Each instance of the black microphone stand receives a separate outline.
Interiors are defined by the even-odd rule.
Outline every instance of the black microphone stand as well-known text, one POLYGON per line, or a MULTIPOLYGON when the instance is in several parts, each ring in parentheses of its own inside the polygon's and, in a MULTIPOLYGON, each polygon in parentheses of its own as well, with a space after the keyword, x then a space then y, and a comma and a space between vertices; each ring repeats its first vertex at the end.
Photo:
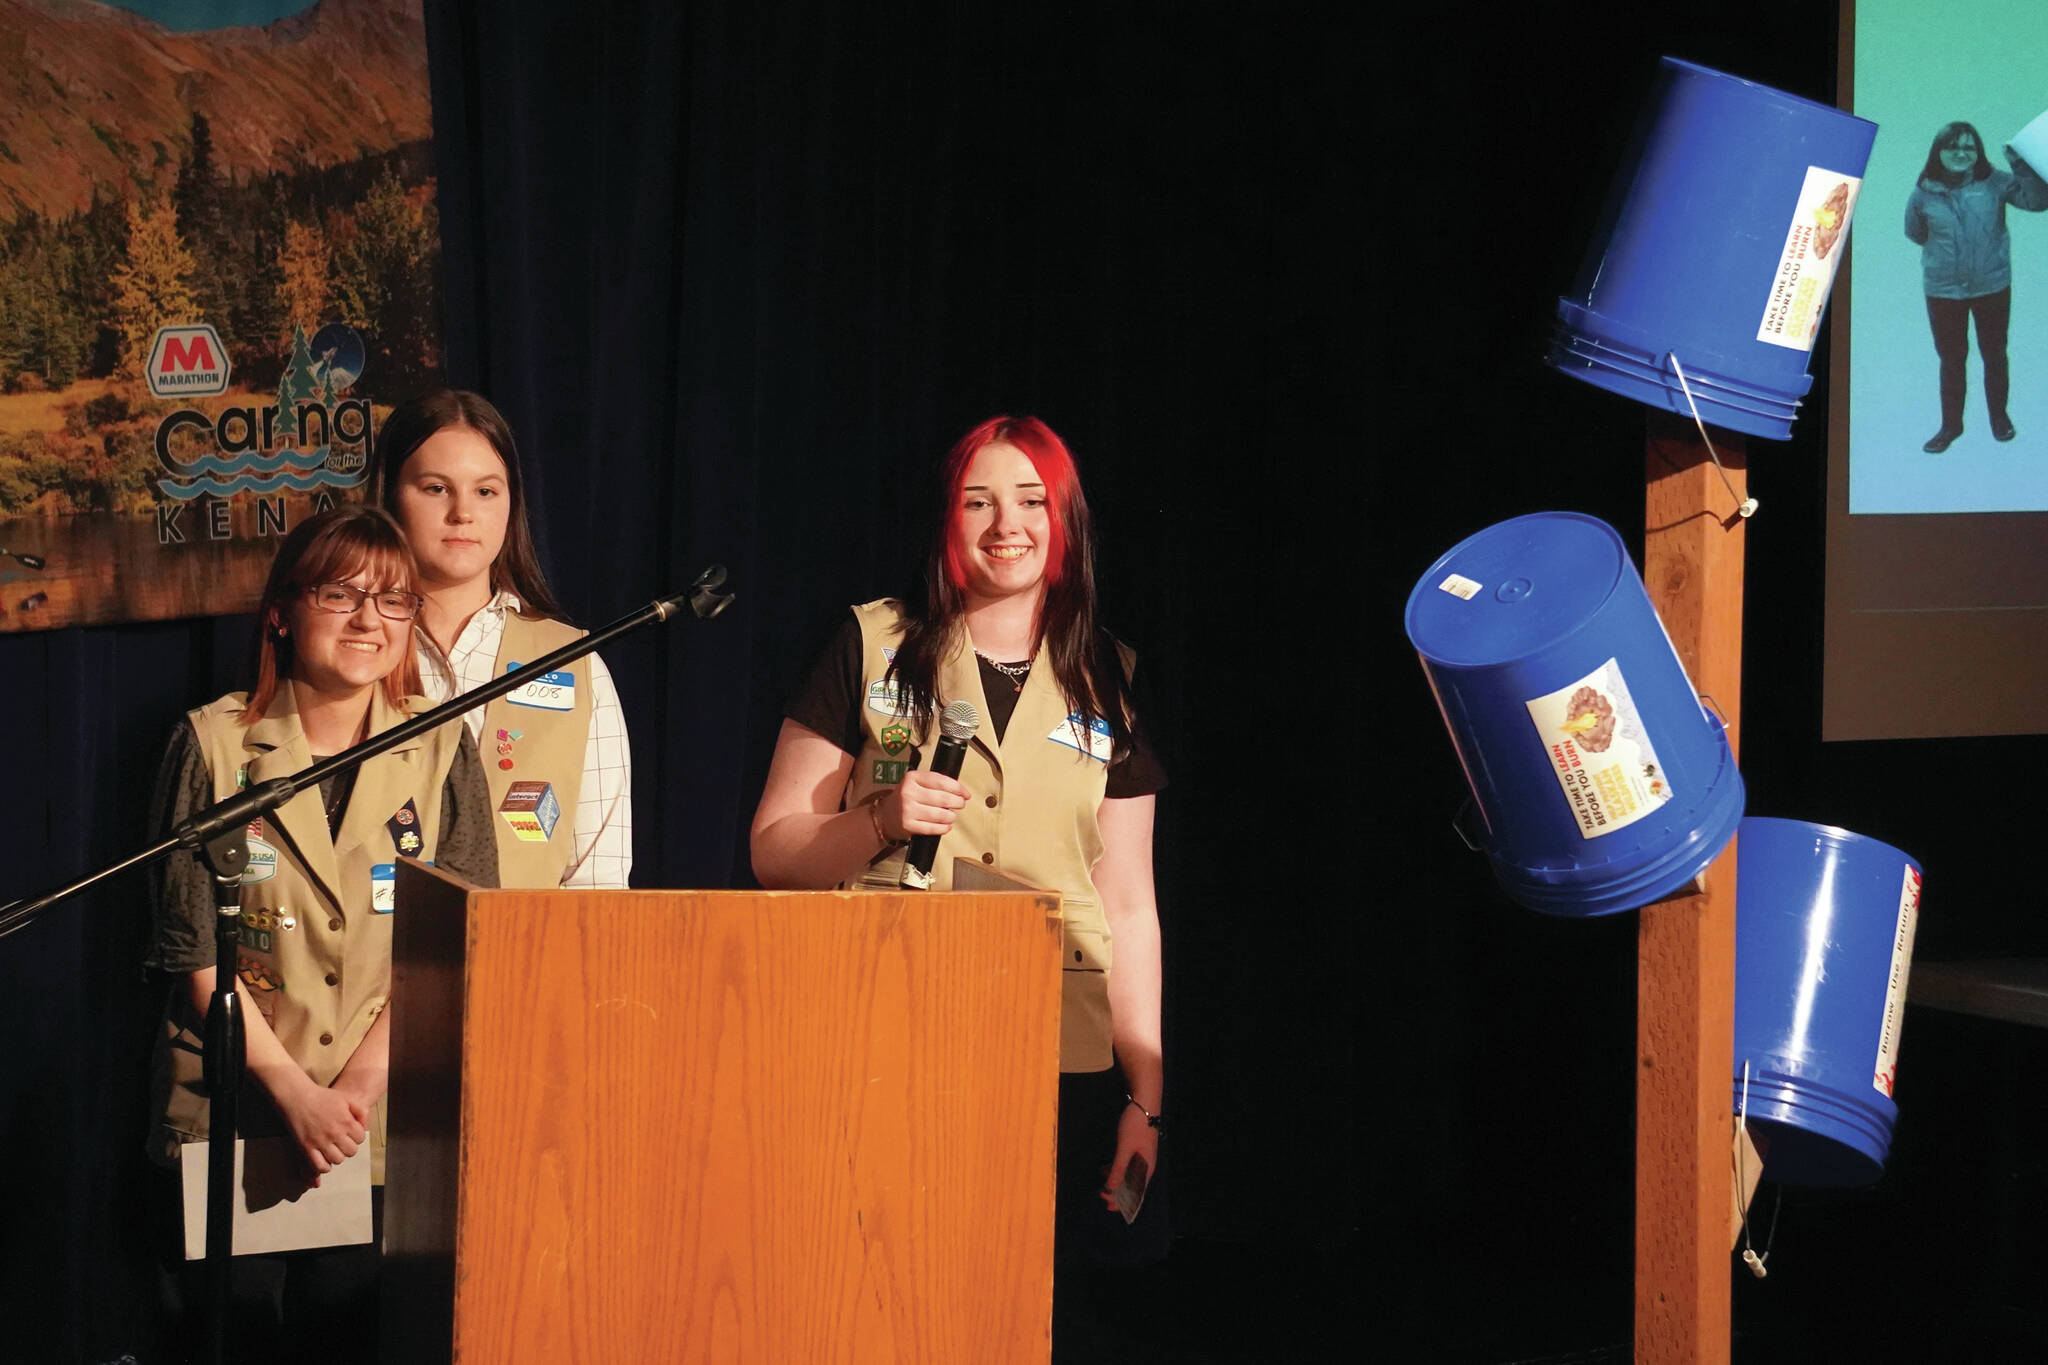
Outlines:
POLYGON ((126 871, 151 863, 182 848, 198 855, 216 883, 216 970, 206 1024, 203 1067, 210 1109, 205 1241, 209 1300, 210 1359, 217 1365, 228 1359, 234 1139, 238 1120, 238 1096, 246 1061, 245 1026, 235 985, 241 879, 248 862, 246 831, 251 823, 281 807, 301 790, 310 789, 425 731, 431 730, 649 623, 668 620, 687 610, 698 619, 715 618, 734 598, 718 590, 725 584, 726 569, 713 564, 682 593, 658 600, 488 683, 292 775, 261 783, 191 815, 155 844, 71 884, 0 908, 0 939, 26 927, 56 905, 126 871))

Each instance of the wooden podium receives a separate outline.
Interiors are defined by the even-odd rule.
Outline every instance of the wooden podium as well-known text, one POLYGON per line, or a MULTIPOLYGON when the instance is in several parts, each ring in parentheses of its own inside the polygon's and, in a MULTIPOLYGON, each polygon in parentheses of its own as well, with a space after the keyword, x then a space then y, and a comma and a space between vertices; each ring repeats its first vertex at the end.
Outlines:
POLYGON ((1058 896, 1025 892, 844 893, 475 891, 431 869, 405 862, 398 875, 385 1238, 385 1360, 600 1362, 1034 1362, 1049 1359, 1061 944, 1058 896))

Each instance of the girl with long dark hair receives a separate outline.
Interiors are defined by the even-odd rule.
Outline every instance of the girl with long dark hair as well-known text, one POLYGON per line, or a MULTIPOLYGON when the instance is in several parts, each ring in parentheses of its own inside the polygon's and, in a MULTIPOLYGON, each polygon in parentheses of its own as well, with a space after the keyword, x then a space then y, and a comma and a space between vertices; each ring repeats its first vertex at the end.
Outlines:
POLYGON ((2035 213, 2048 208, 2048 184, 2008 146, 2004 151, 2012 171, 1995 170, 1984 156, 1984 143, 1972 123, 1950 122, 1936 134, 1905 211, 1905 236, 1920 246, 1927 311, 1939 364, 1940 428, 1923 446, 1925 453, 1941 454, 1962 434, 1970 324, 1974 318, 1983 369, 1988 425, 1995 441, 2009 441, 2017 434, 2008 409, 2010 385, 2007 348, 2011 303, 2010 240, 2005 219, 2006 205, 2035 213))
POLYGON ((1128 1228, 1115 1212, 1114 1192, 1139 1170, 1157 1171, 1163 1090, 1160 936, 1152 871, 1153 805, 1165 779, 1140 733, 1130 686, 1131 657, 1097 623, 1091 520, 1073 458, 1056 433, 1034 417, 994 417, 965 434, 946 458, 921 603, 884 599, 857 607, 787 710, 751 833, 752 866, 764 887, 897 887, 911 836, 942 835, 932 885, 949 888, 954 857, 976 856, 1016 881, 1062 892, 1065 918, 1057 1249, 1062 1267, 1143 1259, 1164 1249, 1161 1210, 1148 1203, 1128 1228), (956 698, 973 703, 983 719, 957 781, 916 765, 936 740, 935 713, 956 698))
MULTIPOLYGON (((424 690, 438 703, 578 639, 583 632, 567 623, 542 573, 533 541, 519 455, 508 423, 487 398, 472 392, 440 388, 401 403, 386 419, 377 439, 378 498, 403 527, 418 558, 426 603, 417 640, 424 690)), ((631 761, 626 726, 611 675, 599 656, 590 653, 541 685, 531 684, 470 713, 465 719, 482 752, 494 809, 516 783, 545 783, 561 816, 542 841, 521 838, 506 822, 497 822, 502 884, 513 887, 626 887, 632 865, 631 761)))

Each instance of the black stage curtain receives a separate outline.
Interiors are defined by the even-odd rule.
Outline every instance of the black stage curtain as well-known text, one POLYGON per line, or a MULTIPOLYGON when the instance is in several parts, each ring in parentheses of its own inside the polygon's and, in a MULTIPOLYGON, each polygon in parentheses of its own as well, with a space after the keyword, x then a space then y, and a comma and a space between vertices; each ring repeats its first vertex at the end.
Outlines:
MULTIPOLYGON (((595 625, 680 586, 708 561, 728 564, 740 602, 720 621, 654 629, 609 649, 635 746, 636 885, 750 885, 744 837, 788 690, 847 603, 909 589, 931 517, 931 469, 952 438, 998 410, 1044 416, 1078 452, 1104 546, 1100 583, 1110 625, 1135 646, 1173 784, 1160 803, 1159 879, 1168 950, 1177 1219, 1184 1234, 1337 1245, 1354 1226, 1351 968, 1361 935, 1346 850, 1363 824, 1363 798, 1295 759, 1291 784, 1265 769, 1306 722, 1353 706, 1352 642, 1301 629, 1300 584, 1361 575, 1362 520, 1333 548, 1317 519, 1362 508, 1370 444, 1349 395, 1362 391, 1357 132, 1334 7, 1255 16, 1239 7, 645 4, 428 3, 445 262, 447 373, 500 403, 519 435, 546 565, 569 611, 595 625), (1241 1114, 1312 1110, 1312 1138, 1279 1149, 1241 1114), (1270 869, 1308 850, 1325 871, 1306 889, 1270 869), (1290 1164, 1312 1194, 1275 1201, 1269 1182, 1290 1164)), ((134 875, 0 944, 0 1027, 8 1038, 0 1115, 9 1190, 0 1244, 10 1359, 103 1360, 146 1349, 152 1306, 140 1217, 145 1046, 160 1003, 136 967, 147 921, 142 880, 134 875)), ((5 738, 16 817, 0 826, 0 895, 25 894, 111 860, 139 842, 156 752, 183 709, 236 685, 249 621, 226 618, 0 637, 0 670, 27 698, 5 738)))
MULTIPOLYGON (((1809 96, 1831 99, 1835 0, 1609 0, 1481 14, 1468 6, 1371 17, 1352 6, 617 3, 594 10, 528 1, 430 0, 451 378, 491 393, 519 431, 549 573, 572 613, 597 625, 723 561, 741 599, 719 622, 668 626, 609 649, 636 747, 636 883, 646 886, 748 885, 745 834, 787 691, 848 603, 908 588, 921 553, 935 459, 963 429, 996 411, 1039 413, 1074 445, 1099 522, 1107 620, 1133 646, 1172 783, 1160 800, 1159 881, 1167 954, 1176 1263, 1210 1267, 1171 1288, 1186 1359, 1327 1359, 1426 1332, 1401 1359, 1525 1359, 1628 1341, 1635 916, 1555 921, 1510 906, 1448 828, 1464 784, 1399 622, 1408 588, 1457 539, 1508 515, 1567 507, 1641 535, 1642 409, 1547 373, 1540 360, 1556 294, 1570 282, 1659 54, 1670 52, 1809 96)), ((138 1221, 145 1043, 158 1006, 136 969, 145 914, 136 877, 0 945, 3 1358, 107 1361, 148 1341, 149 1283, 138 1221)), ((1753 441, 1744 763, 1753 812, 1836 822, 1915 851, 1929 870, 1923 957, 2041 952, 2043 923, 2009 888, 2025 848, 1954 792, 2006 792, 2042 758, 2041 738, 1902 746, 1817 744, 1826 349, 1792 441, 1753 441)), ((0 824, 0 896, 63 880, 135 845, 156 749, 182 709, 233 684, 248 622, 224 619, 0 637, 0 676, 27 701, 0 736, 14 817, 0 824)), ((1787 1209, 1844 1286, 1881 1282, 1914 1248, 1887 1231, 1851 1239, 1838 1211, 1787 1209)), ((1839 1298, 1773 1273, 1773 1314, 1839 1325, 1839 1298)), ((1895 207, 1868 189, 1852 250, 1894 249, 1895 207)), ((1920 1106, 1912 1024, 1901 1065, 1902 1147, 1920 1106)), ((1902 1197, 1885 1185, 1857 1207, 1888 1228, 1902 1197)))

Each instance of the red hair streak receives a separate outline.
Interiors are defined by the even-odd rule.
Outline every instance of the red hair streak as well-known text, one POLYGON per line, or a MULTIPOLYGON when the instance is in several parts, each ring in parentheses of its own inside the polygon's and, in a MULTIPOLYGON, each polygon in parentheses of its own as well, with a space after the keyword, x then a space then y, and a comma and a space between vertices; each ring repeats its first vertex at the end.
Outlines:
POLYGON ((998 416, 988 419, 965 434, 949 452, 942 470, 950 506, 945 555, 947 575, 955 589, 964 591, 967 580, 962 552, 963 532, 962 527, 965 478, 976 455, 987 446, 1005 443, 1025 453, 1045 486, 1050 532, 1044 581, 1049 588, 1066 577, 1069 539, 1065 524, 1079 476, 1067 446, 1048 426, 1035 417, 998 416))

